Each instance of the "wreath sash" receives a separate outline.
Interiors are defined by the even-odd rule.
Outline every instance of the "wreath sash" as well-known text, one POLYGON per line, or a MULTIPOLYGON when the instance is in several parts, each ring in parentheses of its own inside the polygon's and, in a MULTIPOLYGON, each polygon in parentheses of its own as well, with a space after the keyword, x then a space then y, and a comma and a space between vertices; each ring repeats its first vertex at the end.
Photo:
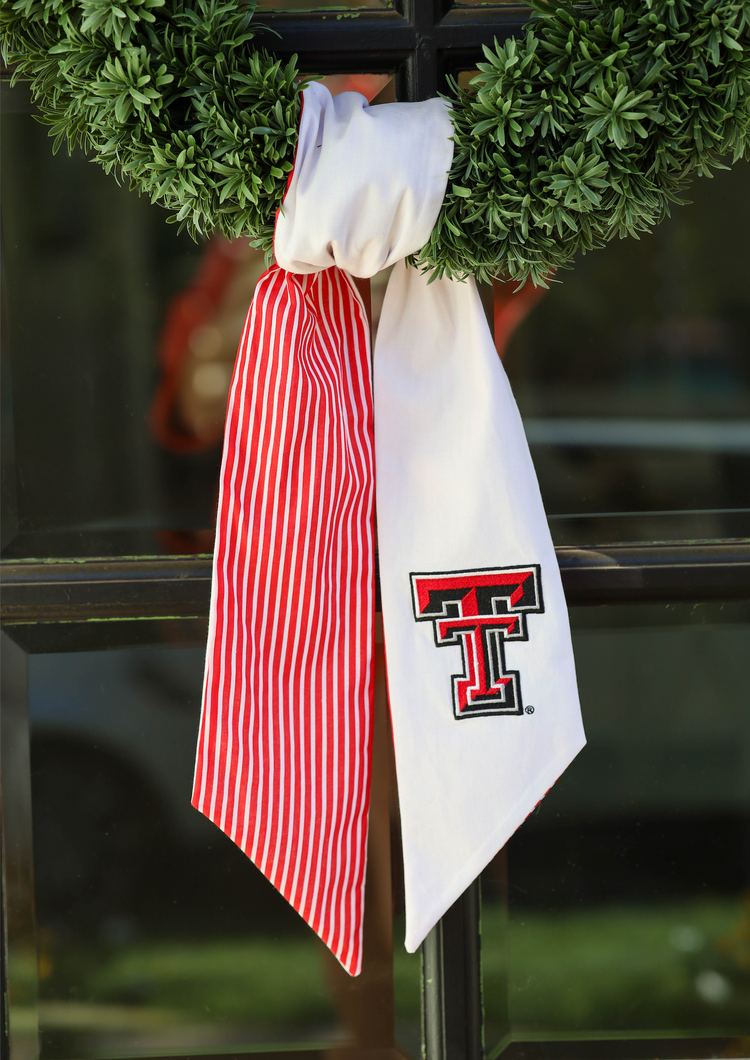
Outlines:
POLYGON ((374 656, 374 463, 378 470, 377 504, 383 617, 404 849, 407 949, 412 951, 529 813, 584 743, 563 593, 522 425, 472 281, 429 280, 402 260, 423 246, 441 208, 452 152, 450 119, 442 100, 370 108, 356 92, 333 98, 321 84, 306 88, 295 167, 274 234, 277 263, 258 284, 242 340, 230 397, 222 474, 206 677, 193 802, 236 842, 319 934, 351 975, 361 970, 374 656), (374 401, 367 319, 351 276, 367 277, 393 264, 374 355, 374 401))

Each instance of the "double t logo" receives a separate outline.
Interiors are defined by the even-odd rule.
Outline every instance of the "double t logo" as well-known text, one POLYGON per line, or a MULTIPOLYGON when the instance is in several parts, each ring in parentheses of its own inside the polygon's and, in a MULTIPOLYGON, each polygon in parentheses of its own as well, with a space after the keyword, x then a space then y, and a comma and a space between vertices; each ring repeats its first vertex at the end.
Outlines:
POLYGON ((454 715, 458 719, 480 715, 523 714, 519 674, 515 671, 505 671, 504 640, 527 640, 526 614, 544 612, 539 564, 529 566, 411 575, 412 594, 415 620, 433 622, 436 646, 461 645, 463 659, 463 674, 453 676, 453 695, 454 715))

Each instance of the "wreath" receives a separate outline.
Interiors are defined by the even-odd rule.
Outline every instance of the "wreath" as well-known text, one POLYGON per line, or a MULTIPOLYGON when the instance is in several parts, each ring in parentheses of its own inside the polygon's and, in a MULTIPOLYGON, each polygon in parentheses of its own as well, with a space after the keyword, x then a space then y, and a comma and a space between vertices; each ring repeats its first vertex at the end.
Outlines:
MULTIPOLYGON (((485 49, 486 59, 467 91, 451 84, 455 148, 445 199, 435 227, 415 262, 439 275, 541 281, 552 269, 570 265, 577 251, 594 249, 616 236, 637 235, 666 217, 693 173, 710 176, 726 156, 750 157, 750 0, 637 0, 584 2, 534 0, 535 14, 522 37, 485 49)), ((256 244, 272 254, 273 224, 293 166, 302 88, 295 58, 285 65, 263 48, 253 49, 255 0, 242 4, 220 0, 3 0, 0 17, 3 56, 30 85, 58 147, 80 145, 105 167, 174 212, 172 218, 197 236, 219 229, 228 237, 251 236, 256 244)))

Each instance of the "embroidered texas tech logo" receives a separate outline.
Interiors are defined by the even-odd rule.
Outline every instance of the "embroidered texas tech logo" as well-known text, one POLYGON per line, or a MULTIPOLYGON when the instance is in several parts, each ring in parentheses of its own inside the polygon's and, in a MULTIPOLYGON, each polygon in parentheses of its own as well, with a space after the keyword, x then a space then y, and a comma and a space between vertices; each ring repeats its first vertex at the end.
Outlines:
POLYGON ((415 619, 419 622, 432 621, 436 647, 461 645, 463 660, 463 674, 453 676, 453 706, 456 719, 483 715, 524 714, 518 671, 505 671, 504 644, 506 640, 528 641, 526 615, 544 612, 539 564, 526 566, 426 574, 420 573, 410 574, 415 619))

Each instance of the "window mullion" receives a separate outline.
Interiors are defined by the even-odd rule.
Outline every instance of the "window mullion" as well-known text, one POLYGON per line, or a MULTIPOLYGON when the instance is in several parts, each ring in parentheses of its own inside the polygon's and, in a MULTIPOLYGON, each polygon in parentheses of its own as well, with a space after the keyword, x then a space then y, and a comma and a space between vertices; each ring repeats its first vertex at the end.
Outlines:
POLYGON ((423 1045, 426 1060, 483 1060, 483 1022, 480 939, 480 882, 478 878, 437 923, 423 943, 423 1045))

